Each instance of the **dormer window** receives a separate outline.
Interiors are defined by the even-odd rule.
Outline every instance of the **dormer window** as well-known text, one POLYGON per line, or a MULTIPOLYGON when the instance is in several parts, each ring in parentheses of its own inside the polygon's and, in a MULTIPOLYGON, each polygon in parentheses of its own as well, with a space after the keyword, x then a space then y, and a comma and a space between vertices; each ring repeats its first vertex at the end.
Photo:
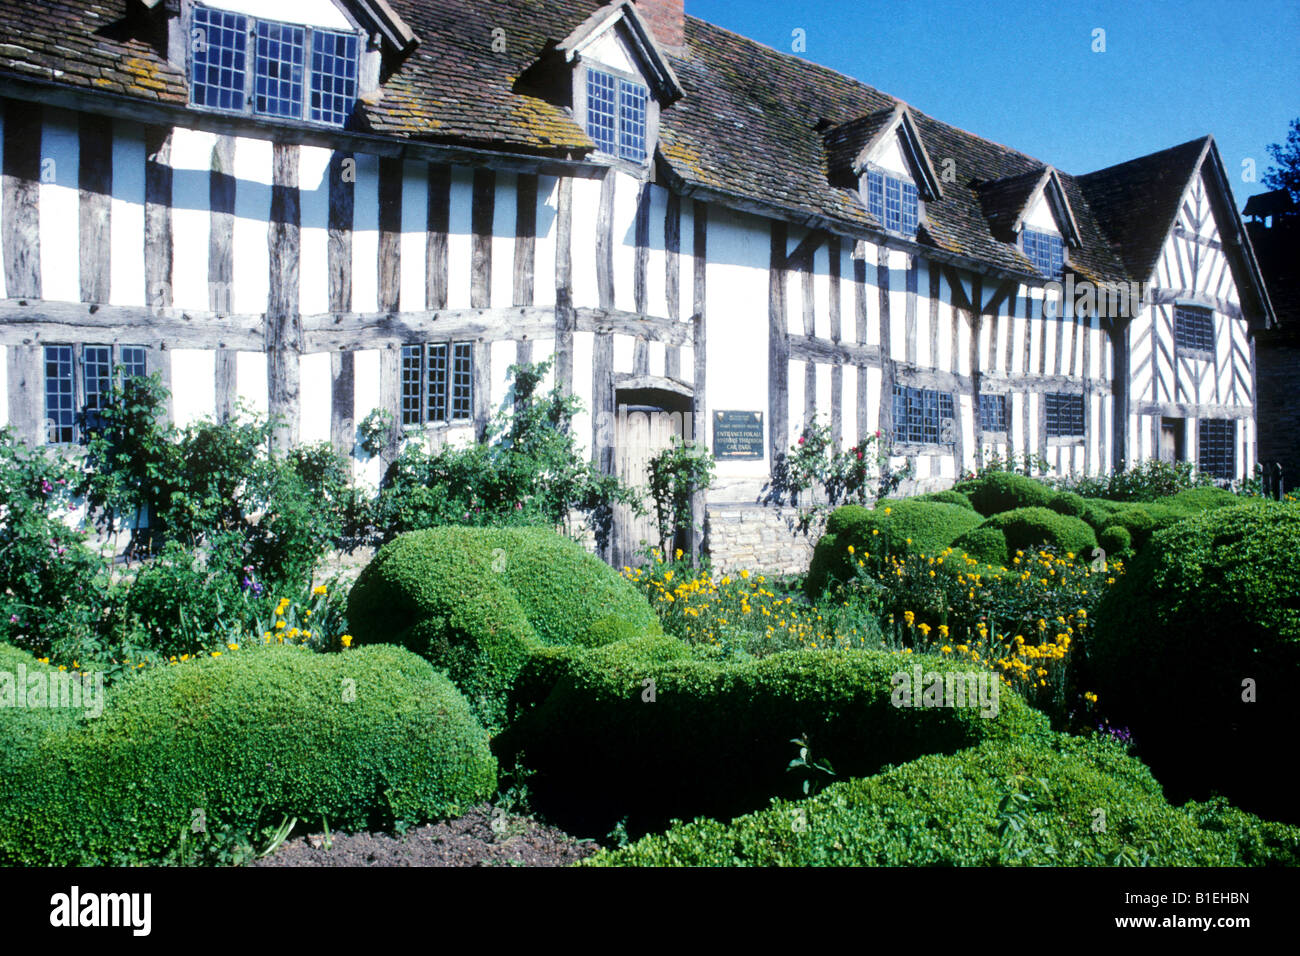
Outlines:
POLYGON ((1064 244, 1061 237, 1053 234, 1024 227, 1022 234, 1023 250, 1038 272, 1051 279, 1059 279, 1064 269, 1064 244))
POLYGON ((359 69, 360 36, 354 33, 268 20, 196 5, 191 34, 191 104, 201 107, 341 126, 347 122, 357 98, 359 69))
POLYGON ((916 235, 919 218, 919 199, 917 187, 910 181, 878 169, 867 169, 868 211, 889 231, 912 239, 916 235))
POLYGON ((588 68, 586 72, 586 88, 587 132, 601 152, 639 164, 647 160, 648 89, 643 85, 598 69, 588 68))

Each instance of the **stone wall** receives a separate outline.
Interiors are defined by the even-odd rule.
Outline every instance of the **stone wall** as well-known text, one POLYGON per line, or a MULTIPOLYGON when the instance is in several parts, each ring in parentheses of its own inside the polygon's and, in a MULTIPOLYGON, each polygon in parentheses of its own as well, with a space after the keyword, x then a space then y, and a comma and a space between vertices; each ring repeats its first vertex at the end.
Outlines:
POLYGON ((706 511, 706 550, 715 570, 729 572, 743 568, 777 574, 801 574, 807 571, 815 544, 820 535, 821 528, 813 527, 806 536, 794 530, 799 514, 793 509, 781 509, 749 503, 742 504, 710 503, 706 511))

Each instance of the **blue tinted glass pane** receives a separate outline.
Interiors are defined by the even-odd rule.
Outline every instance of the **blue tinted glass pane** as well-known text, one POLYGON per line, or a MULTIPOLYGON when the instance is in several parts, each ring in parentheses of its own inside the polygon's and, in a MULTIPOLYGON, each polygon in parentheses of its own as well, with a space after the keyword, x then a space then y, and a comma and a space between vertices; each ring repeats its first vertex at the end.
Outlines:
POLYGON ((256 27, 255 91, 255 111, 263 114, 301 119, 303 107, 303 81, 305 46, 305 27, 266 22, 257 22, 256 27))
POLYGON ((884 209, 884 175, 878 172, 868 171, 868 206, 870 214, 883 224, 885 216, 884 209))
POLYGON ((1024 251, 1038 272, 1049 277, 1057 277, 1062 273, 1064 253, 1062 240, 1057 236, 1028 229, 1024 229, 1024 251))
POLYGON ((1181 349, 1210 352, 1214 352, 1213 318, 1209 310, 1190 307, 1176 306, 1174 329, 1176 346, 1181 349))
POLYGON ((616 85, 614 76, 594 70, 589 70, 587 74, 587 132, 600 151, 612 154, 616 152, 616 85))
POLYGON ((403 345, 401 353, 400 386, 401 398, 401 420, 403 425, 420 424, 422 400, 421 384, 422 374, 422 347, 418 345, 403 345))
POLYGON ((901 232, 908 236, 914 236, 917 230, 918 220, 918 191, 914 184, 906 182, 901 182, 901 232))
POLYGON ((107 404, 111 396, 111 387, 112 359, 111 348, 107 346, 85 346, 82 355, 82 365, 84 389, 85 426, 90 429, 98 428, 101 423, 100 416, 96 413, 107 404))
POLYGON ((472 414, 472 388, 473 368, 472 343, 454 343, 453 348, 451 400, 451 420, 469 419, 472 414))
POLYGON ((352 112, 357 92, 357 62, 358 40, 356 35, 317 30, 313 32, 311 76, 311 120, 343 126, 352 112))
POLYGON ((885 229, 896 232, 901 230, 901 184, 899 180, 893 177, 885 177, 885 229))
POLYGON ((193 104, 221 109, 244 110, 245 104, 247 18, 241 15, 196 6, 191 37, 192 61, 191 94, 193 104))
POLYGON ((146 348, 138 346, 122 346, 120 363, 122 368, 122 375, 125 379, 147 375, 146 362, 146 348))
POLYGON ((645 161, 647 155, 646 144, 646 135, 648 90, 643 86, 625 81, 620 81, 619 97, 620 109, 619 138, 620 156, 638 163, 645 161))
POLYGON ((428 345, 428 421, 439 422, 448 420, 448 374, 449 346, 444 343, 428 345))
POLYGON ((74 402, 73 351, 70 346, 48 346, 44 349, 46 369, 45 394, 45 412, 47 431, 47 441, 51 443, 65 443, 74 441, 74 402))

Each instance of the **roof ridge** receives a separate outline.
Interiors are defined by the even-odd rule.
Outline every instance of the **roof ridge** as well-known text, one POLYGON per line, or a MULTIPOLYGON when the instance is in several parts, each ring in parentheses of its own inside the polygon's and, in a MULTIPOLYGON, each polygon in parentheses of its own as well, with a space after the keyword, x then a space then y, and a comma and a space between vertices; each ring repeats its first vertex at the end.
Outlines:
POLYGON ((1074 178, 1082 180, 1105 173, 1109 173, 1126 166, 1145 161, 1189 147, 1196 143, 1201 149, 1197 153, 1204 149, 1207 141, 1213 141, 1213 135, 1208 133, 1182 143, 1167 147, 1082 174, 1074 178))

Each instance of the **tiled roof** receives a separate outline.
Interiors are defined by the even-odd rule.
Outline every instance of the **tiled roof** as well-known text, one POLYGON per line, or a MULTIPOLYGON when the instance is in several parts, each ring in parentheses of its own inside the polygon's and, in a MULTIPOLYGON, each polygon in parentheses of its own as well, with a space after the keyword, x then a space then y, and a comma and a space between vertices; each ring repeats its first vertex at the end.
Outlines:
MULTIPOLYGON (((900 101, 849 77, 688 16, 685 51, 667 57, 686 94, 662 111, 659 152, 671 179, 686 189, 703 187, 787 210, 795 221, 817 221, 854 235, 878 229, 851 182, 833 175, 855 139, 860 145, 900 101)), ((544 91, 555 46, 603 4, 599 0, 389 0, 391 7, 419 37, 419 45, 358 109, 354 124, 379 135, 551 155, 583 155, 594 146, 566 108, 544 91), (496 27, 504 29, 505 51, 493 50, 496 27)), ((0 77, 6 72, 175 104, 186 103, 185 77, 165 60, 165 37, 141 38, 145 18, 127 19, 127 0, 57 0, 41 5, 39 17, 24 0, 0 0, 0 77)), ((917 241, 997 268, 1033 275, 1033 266, 997 228, 1014 196, 988 192, 988 184, 1032 181, 1045 168, 1041 162, 912 110, 916 128, 936 170, 956 174, 942 181, 943 198, 925 203, 926 223, 917 241)), ((1136 277, 1166 232, 1174 211, 1166 195, 1181 190, 1200 142, 1079 178, 1059 175, 1079 225, 1082 248, 1070 252, 1070 263, 1085 277, 1104 282, 1136 277)))
POLYGON ((1203 137, 1174 147, 1078 177, 1077 182, 1094 214, 1113 241, 1133 281, 1147 281, 1154 270, 1164 243, 1175 221, 1180 199, 1206 148, 1210 137, 1203 137))
POLYGON ((1014 223, 1024 211, 1028 200, 1046 172, 1046 166, 1025 173, 980 184, 978 188, 982 209, 995 235, 1010 240, 1014 223))

